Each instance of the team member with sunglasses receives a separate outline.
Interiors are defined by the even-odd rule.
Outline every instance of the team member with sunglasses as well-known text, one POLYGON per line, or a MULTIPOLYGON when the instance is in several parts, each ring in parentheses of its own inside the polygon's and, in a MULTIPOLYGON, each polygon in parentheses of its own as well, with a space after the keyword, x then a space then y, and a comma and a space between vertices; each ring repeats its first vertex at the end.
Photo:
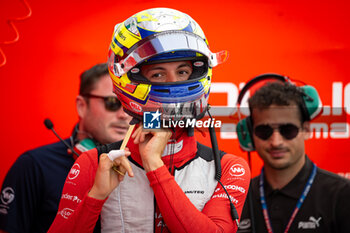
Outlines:
MULTIPOLYGON (((305 140, 310 136, 310 115, 305 107, 305 101, 315 101, 319 96, 309 96, 301 88, 286 82, 274 82, 265 85, 259 89, 255 93, 249 100, 249 107, 251 114, 249 121, 251 125, 251 135, 253 146, 263 161, 264 165, 260 175, 252 180, 251 188, 248 195, 252 195, 251 202, 246 201, 242 214, 242 218, 238 232, 242 233, 249 232, 272 232, 276 233, 293 232, 344 233, 350 232, 350 223, 348 219, 350 204, 350 182, 342 177, 319 168, 316 164, 311 161, 305 153, 305 140)), ((238 125, 238 131, 240 126, 242 121, 238 125)))
MULTIPOLYGON (((115 157, 123 150, 119 150, 120 142, 99 147, 80 156, 76 163, 80 168, 79 176, 73 181, 67 181, 63 191, 79 198, 82 202, 76 202, 61 198, 58 215, 50 228, 49 232, 91 232, 95 231, 110 232, 221 232, 235 232, 238 228, 237 223, 243 206, 250 180, 250 171, 244 159, 230 154, 221 153, 214 157, 212 149, 198 143, 193 134, 193 128, 174 127, 170 129, 145 130, 139 123, 127 143, 128 152, 124 152, 130 157, 115 157), (236 210, 236 214, 230 214, 236 210)), ((201 119, 206 112, 213 67, 225 61, 227 53, 213 53, 209 50, 206 38, 199 25, 187 14, 168 8, 153 8, 137 13, 123 22, 116 25, 109 52, 109 68, 115 87, 115 92, 123 104, 124 109, 137 120, 142 121, 144 111, 152 111, 153 117, 167 120, 186 119, 201 119), (159 113, 167 113, 169 118, 165 115, 159 113)))
MULTIPOLYGON (((62 194, 62 189, 67 175, 75 160, 76 154, 70 150, 61 142, 47 145, 26 152, 19 157, 9 171, 2 186, 0 205, 0 232, 8 232, 12 233, 17 232, 47 232, 56 215, 60 197, 73 198, 65 193, 62 194)), ((79 95, 76 99, 76 106, 79 118, 79 123, 75 126, 71 138, 64 140, 74 148, 78 155, 83 150, 95 147, 95 144, 102 144, 115 142, 123 139, 128 128, 128 124, 131 119, 121 108, 121 104, 117 97, 113 92, 113 85, 111 81, 106 63, 95 66, 81 74, 79 95)))
POLYGON ((131 117, 125 113, 118 98, 113 92, 113 87, 106 63, 103 63, 95 66, 90 70, 84 72, 81 77, 80 91, 76 101, 77 111, 80 118, 79 127, 79 132, 81 132, 83 138, 89 137, 94 139, 101 144, 106 144, 121 140, 123 139, 127 131, 131 117))

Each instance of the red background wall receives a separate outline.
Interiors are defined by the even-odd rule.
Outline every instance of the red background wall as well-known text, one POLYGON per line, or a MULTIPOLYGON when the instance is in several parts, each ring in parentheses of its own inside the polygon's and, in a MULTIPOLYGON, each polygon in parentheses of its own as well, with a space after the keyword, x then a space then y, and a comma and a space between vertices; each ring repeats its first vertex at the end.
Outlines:
MULTIPOLYGON (((188 13, 201 25, 209 40, 212 52, 227 49, 230 53, 229 61, 214 70, 214 82, 230 82, 236 86, 261 73, 270 72, 281 73, 315 86, 319 90, 324 105, 340 107, 343 112, 342 118, 335 121, 346 122, 349 126, 349 115, 344 108, 350 113, 350 86, 349 82, 350 68, 349 63, 350 19, 349 15, 350 3, 345 0, 330 1, 304 0, 279 1, 239 0, 232 1, 144 0, 127 1, 115 0, 73 0, 50 1, 28 0, 32 15, 26 19, 12 21, 19 33, 19 41, 5 45, 16 37, 14 29, 6 20, 26 17, 28 10, 23 0, 0 0, 0 47, 6 56, 7 62, 0 67, 1 133, 0 140, 2 148, 0 175, 0 183, 9 168, 20 154, 27 150, 57 140, 54 135, 44 127, 43 121, 47 116, 53 120, 55 128, 62 137, 68 137, 78 118, 75 109, 75 97, 78 92, 78 76, 85 69, 97 63, 106 61, 108 47, 114 25, 141 10, 153 7, 171 7, 188 13)), ((346 147, 349 143, 349 130, 342 133, 344 138, 334 139, 330 133, 307 141, 306 151, 320 167, 350 177, 350 156, 346 147)), ((246 154, 239 149, 237 139, 219 139, 219 148, 246 158, 246 154)), ((212 105, 227 105, 227 95, 212 93, 210 100, 212 105)), ((253 176, 257 175, 262 162, 253 153, 253 176)), ((336 117, 331 110, 328 120, 336 117)), ((0 64, 4 62, 4 57, 0 55, 0 64)), ((207 142, 208 137, 200 139, 207 142)))

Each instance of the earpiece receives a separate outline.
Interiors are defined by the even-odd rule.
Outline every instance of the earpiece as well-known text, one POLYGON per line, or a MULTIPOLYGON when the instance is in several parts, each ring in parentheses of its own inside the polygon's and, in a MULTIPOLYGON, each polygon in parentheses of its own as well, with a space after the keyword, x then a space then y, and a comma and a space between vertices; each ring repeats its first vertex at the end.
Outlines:
MULTIPOLYGON (((317 91, 315 88, 309 85, 306 85, 299 87, 302 94, 303 101, 301 103, 300 109, 305 120, 309 121, 315 117, 320 113, 322 104, 317 91)), ((253 125, 252 120, 250 116, 239 120, 236 127, 236 130, 240 146, 244 151, 255 151, 254 144, 252 135, 253 129, 253 125)), ((288 77, 277 74, 271 73, 267 73, 258 76, 248 81, 239 94, 237 102, 237 106, 238 110, 244 96, 249 89, 256 84, 264 80, 273 80, 280 81, 284 83, 292 83, 288 77)))
POLYGON ((321 100, 317 91, 314 87, 309 85, 307 85, 300 87, 300 88, 304 94, 303 97, 303 103, 305 107, 305 114, 308 118, 305 119, 311 120, 315 118, 320 112, 322 109, 322 104, 321 100))
POLYGON ((253 151, 254 149, 254 144, 251 133, 252 131, 252 124, 250 116, 247 117, 239 121, 236 127, 236 130, 238 138, 241 148, 245 151, 253 151))

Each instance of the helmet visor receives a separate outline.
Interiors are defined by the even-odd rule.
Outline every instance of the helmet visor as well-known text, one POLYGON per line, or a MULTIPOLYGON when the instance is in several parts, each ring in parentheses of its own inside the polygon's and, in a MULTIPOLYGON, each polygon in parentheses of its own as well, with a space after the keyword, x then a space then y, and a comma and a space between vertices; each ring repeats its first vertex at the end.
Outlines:
POLYGON ((199 36, 193 33, 185 31, 173 30, 175 31, 166 31, 154 34, 145 38, 134 45, 129 50, 125 58, 117 62, 117 57, 114 52, 111 52, 108 61, 109 65, 116 76, 121 76, 126 73, 135 66, 140 63, 154 56, 164 53, 168 53, 174 51, 184 51, 188 50, 200 53, 204 55, 208 58, 209 66, 213 67, 217 65, 226 61, 228 53, 226 50, 216 53, 212 53, 209 49, 205 41, 199 36))

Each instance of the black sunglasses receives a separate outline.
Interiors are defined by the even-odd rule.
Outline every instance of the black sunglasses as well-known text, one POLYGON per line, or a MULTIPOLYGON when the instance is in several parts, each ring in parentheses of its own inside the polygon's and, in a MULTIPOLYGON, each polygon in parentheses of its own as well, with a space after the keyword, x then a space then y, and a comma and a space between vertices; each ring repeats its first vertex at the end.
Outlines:
POLYGON ((98 98, 103 99, 105 105, 105 109, 111 111, 116 111, 121 108, 121 103, 117 97, 118 96, 101 96, 90 94, 85 94, 82 96, 90 98, 98 98))
POLYGON ((274 130, 278 129, 279 132, 285 139, 290 140, 294 138, 298 135, 299 131, 299 127, 293 124, 289 123, 285 124, 279 124, 271 125, 265 124, 259 125, 254 128, 254 134, 259 138, 263 140, 267 140, 273 134, 274 130))

